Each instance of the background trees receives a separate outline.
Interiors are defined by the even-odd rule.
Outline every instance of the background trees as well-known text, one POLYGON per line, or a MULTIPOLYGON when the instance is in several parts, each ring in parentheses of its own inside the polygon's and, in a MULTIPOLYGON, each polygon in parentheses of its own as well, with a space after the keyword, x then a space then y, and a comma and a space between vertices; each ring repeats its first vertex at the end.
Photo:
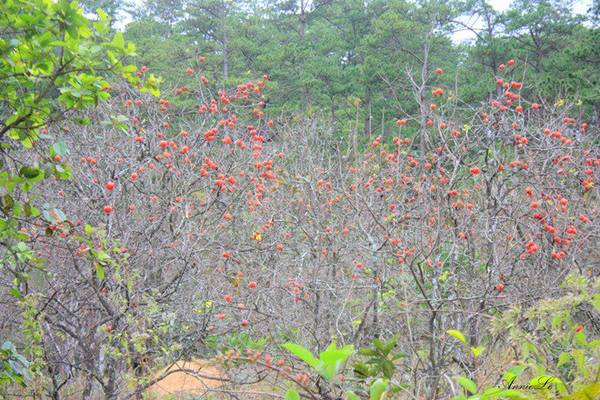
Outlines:
MULTIPOLYGON (((417 82, 430 84, 420 72, 425 61, 447 69, 446 84, 453 86, 454 71, 460 72, 462 92, 466 101, 475 101, 483 95, 492 93, 497 89, 479 76, 494 77, 507 53, 524 60, 523 69, 535 88, 531 95, 549 99, 559 98, 581 101, 582 111, 595 112, 598 106, 598 58, 595 54, 597 29, 593 23, 593 9, 585 16, 572 16, 571 5, 564 2, 541 1, 512 4, 505 12, 497 12, 481 1, 440 3, 434 1, 412 2, 375 0, 370 2, 336 1, 235 2, 235 6, 199 1, 169 6, 170 10, 182 10, 180 16, 164 23, 176 31, 174 37, 155 36, 140 30, 140 24, 156 24, 138 20, 126 28, 126 35, 143 43, 146 39, 153 45, 141 54, 159 53, 156 58, 146 58, 147 64, 158 71, 166 71, 186 56, 190 60, 198 54, 203 54, 215 79, 222 81, 226 65, 230 82, 245 81, 250 73, 260 74, 269 71, 273 87, 269 97, 269 107, 275 111, 318 110, 340 125, 340 131, 347 135, 355 128, 347 122, 359 114, 361 137, 385 133, 387 116, 410 113, 414 104, 398 93, 415 90, 405 73, 408 69, 417 82), (474 32, 470 45, 453 44, 451 32, 466 29, 474 32), (156 51, 166 39, 173 50, 156 51), (178 45, 187 48, 187 55, 177 50, 178 45), (161 61, 165 54, 174 54, 167 60, 161 61), (357 111, 355 104, 357 98, 362 101, 357 111)), ((168 13, 155 12, 153 18, 159 23, 168 13)), ((159 0, 139 8, 146 10, 161 5, 159 0)))

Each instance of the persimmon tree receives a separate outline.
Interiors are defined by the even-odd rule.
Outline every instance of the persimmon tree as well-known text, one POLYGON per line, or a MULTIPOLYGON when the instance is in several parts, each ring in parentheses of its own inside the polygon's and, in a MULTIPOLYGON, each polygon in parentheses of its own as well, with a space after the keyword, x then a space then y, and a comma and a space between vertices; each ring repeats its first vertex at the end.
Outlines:
MULTIPOLYGON (((28 278, 33 268, 43 271, 43 262, 30 249, 31 238, 25 233, 28 225, 42 214, 37 203, 39 199, 33 189, 35 185, 46 178, 67 179, 71 173, 69 165, 61 162, 67 150, 60 138, 62 133, 53 129, 59 121, 77 118, 76 111, 103 102, 110 97, 109 77, 120 76, 142 89, 156 91, 157 80, 149 75, 144 82, 135 74, 136 67, 124 64, 124 57, 133 54, 134 46, 124 41, 122 34, 109 36, 108 19, 100 10, 98 21, 91 24, 74 2, 62 1, 8 1, 3 3, 0 15, 0 139, 2 150, 0 180, 2 191, 2 214, 0 218, 0 232, 2 267, 2 302, 12 305, 29 295, 28 278), (48 141, 49 148, 42 148, 39 142, 40 137, 48 141)), ((5 380, 10 371, 3 370, 1 380, 5 380)), ((7 315, 12 315, 14 309, 6 308, 7 315)), ((85 119, 77 119, 81 125, 89 122, 85 119)))
POLYGON ((201 63, 184 69, 185 83, 159 101, 122 87, 118 98, 88 114, 94 123, 65 140, 75 180, 47 182, 48 207, 68 210, 64 216, 48 214, 49 237, 44 238, 44 226, 37 227, 36 242, 54 274, 42 284, 44 350, 57 393, 82 380, 88 396, 99 390, 109 398, 138 396, 156 381, 155 368, 186 359, 222 352, 221 361, 229 368, 232 387, 262 380, 285 390, 291 380, 311 398, 335 398, 349 388, 360 394, 371 385, 417 397, 438 398, 453 390, 452 376, 459 371, 471 376, 488 362, 487 320, 515 302, 531 304, 554 290, 568 272, 591 275, 599 255, 589 247, 590 239, 598 234, 595 178, 599 161, 585 124, 572 118, 568 106, 554 109, 520 98, 525 85, 514 77, 517 62, 510 60, 498 68, 504 73, 488 85, 499 88, 500 95, 479 108, 467 108, 449 96, 437 67, 431 73, 425 100, 431 104, 426 122, 428 140, 421 159, 410 128, 420 124, 421 115, 396 120, 394 136, 377 138, 355 153, 314 120, 278 124, 265 117, 261 97, 268 78, 224 91, 205 77, 201 63), (312 371, 289 359, 279 345, 289 340, 316 352, 341 356, 348 351, 331 347, 331 341, 359 348, 384 341, 401 332, 394 345, 403 352, 382 370, 358 367, 356 387, 343 383, 352 373, 337 363, 336 373, 312 371), (447 331, 463 331, 458 341, 447 331))

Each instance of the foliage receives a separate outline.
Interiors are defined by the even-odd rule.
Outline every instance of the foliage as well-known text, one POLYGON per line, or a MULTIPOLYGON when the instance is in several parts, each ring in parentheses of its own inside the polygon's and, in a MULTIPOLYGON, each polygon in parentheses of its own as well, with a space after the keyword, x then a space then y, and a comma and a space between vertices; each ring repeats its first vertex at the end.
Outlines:
MULTIPOLYGON (((32 203, 36 196, 32 191, 33 186, 46 178, 67 179, 71 176, 71 167, 62 160, 69 152, 57 131, 52 133, 52 127, 60 120, 74 117, 82 125, 89 124, 89 119, 78 119, 74 111, 97 105, 110 97, 110 78, 117 76, 127 79, 130 84, 157 94, 157 79, 150 75, 142 80, 139 74, 135 76, 136 66, 123 64, 123 58, 134 54, 134 45, 125 42, 120 32, 111 37, 109 30, 109 18, 102 10, 98 10, 98 21, 90 22, 75 2, 38 0, 25 2, 9 0, 3 3, 0 15, 0 137, 3 156, 1 160, 0 185, 2 189, 2 215, 0 219, 0 240, 2 244, 2 272, 13 275, 12 296, 22 300, 27 293, 28 266, 43 268, 42 262, 30 249, 27 243, 30 238, 24 225, 41 216, 48 221, 64 220, 64 214, 58 209, 40 209, 32 203), (38 155, 34 147, 39 139, 49 139, 53 141, 47 154, 38 155)), ((16 376, 22 378, 20 371, 16 376)))
POLYGON ((346 345, 338 349, 336 344, 333 341, 324 351, 319 354, 319 359, 315 358, 309 350, 297 344, 288 342, 282 345, 282 347, 289 351, 313 368, 327 381, 331 381, 345 364, 345 362, 354 352, 353 346, 349 345, 346 345))
POLYGON ((10 341, 5 341, 0 349, 0 384, 13 383, 25 386, 28 373, 28 368, 29 364, 27 360, 17 352, 14 346, 10 341))
POLYGON ((255 75, 271 73, 271 88, 267 101, 274 114, 300 110, 325 116, 332 121, 346 138, 355 130, 367 137, 389 133, 393 128, 392 119, 413 115, 417 107, 406 94, 422 90, 415 86, 424 85, 428 89, 440 84, 452 89, 460 88, 460 100, 474 105, 497 90, 489 82, 501 72, 497 69, 506 53, 524 61, 519 70, 530 84, 526 89, 530 98, 564 99, 580 102, 582 112, 599 115, 598 89, 600 62, 595 45, 598 28, 582 22, 594 16, 574 16, 568 5, 554 1, 514 2, 503 12, 497 12, 483 1, 458 2, 357 1, 315 2, 299 1, 232 2, 197 0, 180 1, 175 4, 162 0, 153 0, 140 9, 140 17, 127 26, 126 35, 141 46, 144 63, 165 76, 170 76, 175 69, 195 65, 198 55, 205 60, 203 70, 211 82, 240 83, 255 75), (452 39, 455 31, 470 31, 475 38, 469 43, 455 43, 452 39), (463 21, 484 20, 483 30, 463 21), (439 66, 447 73, 435 79, 433 72, 439 66), (188 10, 175 17, 168 16, 178 10, 188 10))

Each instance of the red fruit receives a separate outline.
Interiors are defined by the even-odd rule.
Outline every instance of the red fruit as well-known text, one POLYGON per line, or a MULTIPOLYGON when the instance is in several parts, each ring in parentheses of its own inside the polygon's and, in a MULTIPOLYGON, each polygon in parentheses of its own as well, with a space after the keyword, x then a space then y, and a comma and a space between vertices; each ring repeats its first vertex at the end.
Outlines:
POLYGON ((184 154, 188 153, 189 151, 189 146, 186 145, 181 148, 179 153, 183 155, 184 154))
POLYGON ((516 64, 514 63, 516 63, 514 59, 510 59, 507 63, 508 66, 512 66, 516 64))
POLYGON ((233 297, 230 295, 224 295, 223 298, 226 303, 231 303, 233 301, 233 297))
POLYGON ((113 210, 112 206, 108 205, 107 205, 103 207, 103 210, 106 215, 107 213, 107 215, 112 213, 113 211, 113 210))
POLYGON ((579 324, 578 324, 576 328, 576 332, 581 333, 584 329, 583 325, 579 324))
POLYGON ((159 144, 161 148, 165 148, 168 147, 169 143, 167 141, 161 140, 159 143, 159 144))
POLYGON ((577 233, 576 227, 570 226, 566 228, 565 232, 570 235, 576 235, 577 233))
POLYGON ((105 184, 105 188, 110 191, 112 191, 115 187, 115 183, 110 181, 105 184))
POLYGON ((502 293, 505 288, 505 285, 502 283, 498 283, 495 287, 496 290, 500 293, 502 293))
POLYGON ((188 68, 187 67, 186 72, 188 75, 193 75, 194 72, 192 68, 188 68))
POLYGON ((56 162, 60 162, 62 159, 62 157, 58 154, 56 154, 53 159, 56 162))
POLYGON ((532 254, 536 253, 539 249, 538 245, 532 241, 529 241, 526 245, 526 249, 527 253, 532 254))
POLYGON ((257 282, 253 281, 250 281, 247 286, 250 289, 256 289, 257 287, 257 282))
POLYGON ((133 172, 130 176, 131 181, 136 181, 138 178, 138 174, 135 172, 133 172))
POLYGON ((474 176, 478 175, 481 171, 478 167, 474 166, 476 167, 472 167, 470 170, 471 175, 474 176))
POLYGON ((243 327, 247 327, 249 325, 249 321, 245 319, 244 318, 241 322, 241 326, 243 327))
POLYGON ((141 136, 136 136, 134 140, 137 143, 142 143, 144 140, 145 139, 141 136))
POLYGON ((396 125, 399 126, 405 126, 407 124, 407 120, 405 119, 399 119, 396 121, 396 125))
POLYGON ((435 70, 435 74, 440 75, 444 73, 444 70, 442 68, 438 67, 435 70))

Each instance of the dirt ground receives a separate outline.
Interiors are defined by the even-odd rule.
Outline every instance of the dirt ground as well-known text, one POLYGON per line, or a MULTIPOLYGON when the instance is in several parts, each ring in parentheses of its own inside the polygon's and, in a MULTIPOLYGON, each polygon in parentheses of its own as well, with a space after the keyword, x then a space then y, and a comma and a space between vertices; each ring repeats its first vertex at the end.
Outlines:
POLYGON ((158 372, 157 376, 170 370, 177 369, 188 369, 197 372, 200 376, 195 375, 191 373, 180 371, 172 373, 152 386, 147 391, 148 397, 152 399, 177 399, 188 398, 192 396, 196 398, 206 394, 210 388, 216 388, 224 384, 219 379, 226 378, 225 374, 219 369, 206 360, 198 359, 187 362, 180 362, 169 368, 166 368, 158 372))

